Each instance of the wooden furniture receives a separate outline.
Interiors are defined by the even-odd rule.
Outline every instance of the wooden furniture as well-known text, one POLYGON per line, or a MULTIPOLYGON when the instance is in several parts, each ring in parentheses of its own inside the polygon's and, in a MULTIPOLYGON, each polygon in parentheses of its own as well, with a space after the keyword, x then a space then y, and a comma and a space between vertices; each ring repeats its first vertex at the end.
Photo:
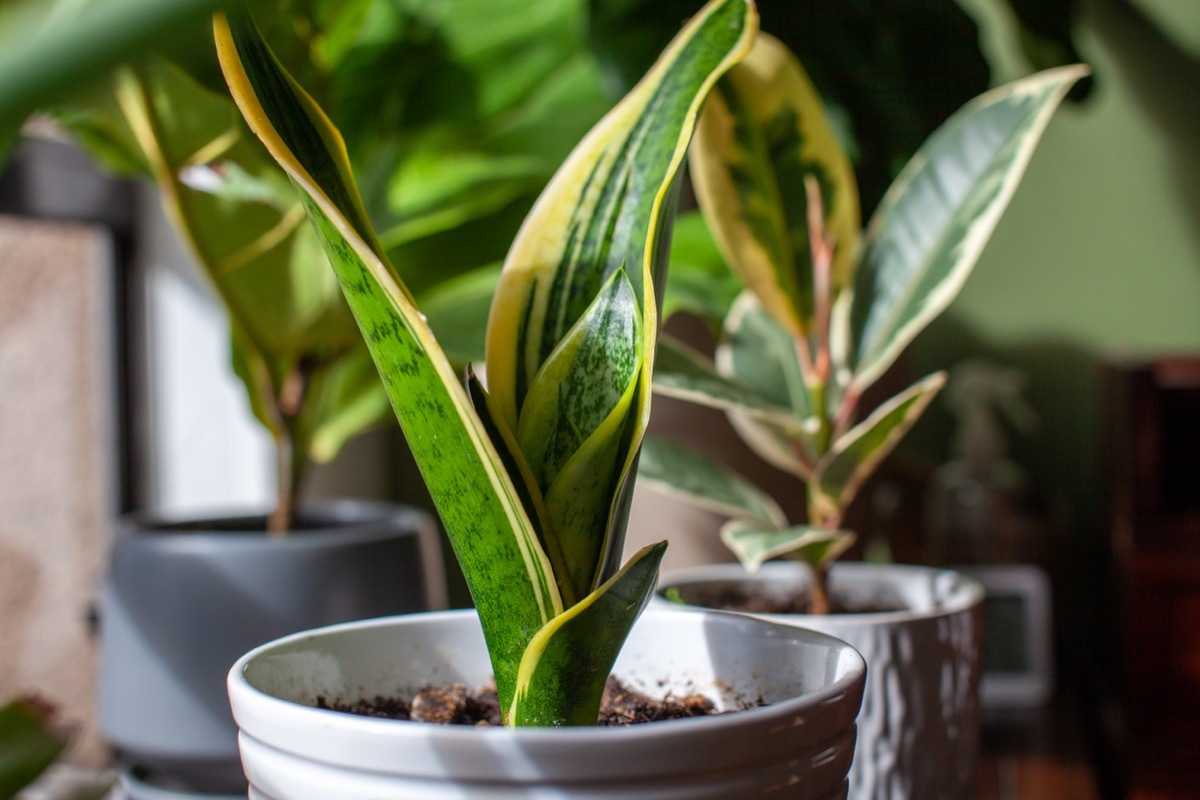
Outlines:
POLYGON ((1200 749, 1200 444, 1200 355, 1112 364, 1109 371, 1109 405, 1112 415, 1111 457, 1113 500, 1113 545, 1122 582, 1124 715, 1127 733, 1127 772, 1131 797, 1158 800, 1196 797, 1195 755, 1200 749))

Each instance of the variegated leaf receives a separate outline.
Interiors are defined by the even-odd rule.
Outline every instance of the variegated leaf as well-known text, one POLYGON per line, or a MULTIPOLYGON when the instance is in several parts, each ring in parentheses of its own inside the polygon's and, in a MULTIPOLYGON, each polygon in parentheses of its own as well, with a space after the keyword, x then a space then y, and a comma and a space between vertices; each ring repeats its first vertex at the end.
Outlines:
POLYGON ((854 544, 856 536, 850 531, 798 526, 782 529, 764 529, 747 520, 732 520, 722 527, 720 537, 748 571, 755 572, 767 560, 784 556, 802 561, 816 569, 822 568, 835 560, 854 544))
POLYGON ((1056 107, 1087 68, 1078 66, 1048 70, 977 97, 944 123, 909 162, 885 195, 868 228, 848 310, 850 341, 845 353, 853 372, 852 387, 858 393, 877 380, 915 336, 949 305, 964 284, 1008 204, 1056 107))
POLYGON ((247 17, 216 17, 214 29, 220 60, 232 93, 252 129, 301 190, 301 200, 323 244, 378 367, 393 406, 461 564, 480 614, 501 699, 510 703, 525 643, 563 609, 550 566, 501 458, 453 370, 422 317, 382 253, 364 213, 340 137, 323 113, 280 67, 247 17))
POLYGON ((631 558, 621 570, 580 602, 550 622, 530 643, 520 667, 517 690, 507 716, 518 725, 558 726, 595 724, 605 683, 625 639, 653 593, 666 543, 662 542, 643 548, 631 558))
POLYGON ((685 498, 694 505, 726 516, 753 520, 758 526, 784 528, 787 524, 787 518, 777 502, 765 491, 745 478, 690 447, 668 440, 651 436, 645 440, 639 464, 638 478, 642 483, 665 493, 685 498))
POLYGON ((849 279, 860 220, 857 187, 850 163, 825 113, 822 102, 798 61, 780 41, 761 32, 751 53, 719 83, 701 118, 691 153, 691 169, 700 203, 729 264, 748 288, 757 295, 766 311, 793 337, 807 336, 814 311, 812 258, 805 179, 810 176, 816 180, 824 202, 825 223, 834 241, 832 280, 835 294, 849 279))

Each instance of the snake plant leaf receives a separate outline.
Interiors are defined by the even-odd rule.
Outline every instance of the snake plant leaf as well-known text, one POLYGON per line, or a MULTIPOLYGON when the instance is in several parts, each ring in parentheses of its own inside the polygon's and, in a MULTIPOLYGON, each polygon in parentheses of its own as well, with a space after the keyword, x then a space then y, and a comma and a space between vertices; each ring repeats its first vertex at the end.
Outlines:
POLYGON ((638 375, 643 352, 640 313, 631 285, 623 268, 613 275, 582 318, 571 329, 542 366, 532 383, 521 409, 517 431, 518 440, 541 486, 546 487, 553 483, 564 464, 595 431, 627 394, 638 375))
POLYGON ((867 418, 835 441, 829 452, 818 465, 814 479, 809 483, 810 509, 819 517, 840 520, 843 513, 864 483, 916 422, 946 382, 946 373, 938 372, 923 379, 881 405, 867 418))
POLYGON ((1011 198, 1054 111, 1075 82, 1087 73, 1085 66, 1052 69, 990 91, 970 102, 943 124, 918 151, 887 192, 864 235, 863 252, 848 305, 852 377, 851 389, 860 392, 874 382, 923 328, 947 307, 962 287, 1011 198))
POLYGON ((722 410, 739 412, 782 430, 798 429, 799 424, 793 412, 788 408, 772 402, 761 393, 735 379, 720 373, 711 359, 683 342, 669 335, 664 335, 660 338, 655 364, 653 383, 654 391, 659 394, 722 410))
POLYGON ((819 569, 834 561, 854 544, 856 537, 854 532, 802 526, 779 529, 765 528, 755 525, 753 521, 734 519, 725 524, 720 531, 720 537, 748 571, 755 572, 767 560, 785 555, 819 569))
POLYGON ((681 497, 700 507, 729 517, 752 520, 761 527, 784 528, 787 524, 787 518, 778 504, 767 492, 743 477, 691 447, 667 439, 651 436, 644 441, 638 471, 639 481, 663 493, 681 497))
POLYGON ((215 17, 214 30, 220 61, 234 97, 251 127, 300 189, 301 200, 320 237, 370 349, 397 416, 457 554, 479 612, 502 703, 511 703, 524 644, 563 609, 550 566, 513 482, 464 389, 403 284, 386 261, 363 212, 340 136, 313 101, 282 71, 247 16, 215 17))
MULTIPOLYGON (((643 316, 645 349, 652 357, 657 333, 656 290, 661 290, 668 252, 661 244, 668 239, 676 195, 678 171, 693 130, 697 111, 715 80, 748 50, 757 26, 757 16, 748 0, 712 0, 687 24, 640 83, 590 132, 564 163, 530 212, 509 254, 490 318, 487 343, 490 389, 514 429, 520 407, 538 370, 615 271, 625 265, 643 316)), ((641 416, 648 415, 649 391, 642 398, 641 416)))
POLYGON ((596 724, 604 685, 627 635, 652 596, 666 542, 659 542, 636 552, 623 568, 580 602, 553 620, 534 637, 521 664, 516 695, 506 716, 517 725, 566 726, 596 724))
POLYGON ((766 312, 794 337, 805 337, 812 326, 814 311, 813 267, 805 179, 815 177, 823 200, 825 224, 833 239, 832 286, 835 294, 849 280, 860 221, 857 187, 851 165, 827 117, 821 99, 795 56, 779 40, 760 32, 752 51, 719 82, 698 123, 690 164, 698 198, 729 266, 759 298, 766 312))

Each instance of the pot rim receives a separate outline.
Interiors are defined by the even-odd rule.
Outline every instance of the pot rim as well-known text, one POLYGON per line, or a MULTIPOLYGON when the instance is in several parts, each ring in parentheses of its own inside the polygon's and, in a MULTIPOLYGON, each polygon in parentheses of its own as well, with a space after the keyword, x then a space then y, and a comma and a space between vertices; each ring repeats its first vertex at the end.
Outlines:
MULTIPOLYGON (((376 733, 397 740, 415 737, 446 745, 481 736, 523 747, 578 746, 579 742, 652 741, 670 733, 719 726, 729 735, 744 727, 757 727, 765 717, 789 718, 798 708, 831 704, 844 695, 861 692, 866 670, 865 661, 855 648, 831 635, 739 614, 714 611, 703 614, 719 623, 760 628, 765 635, 830 647, 830 656, 838 659, 844 674, 829 685, 763 706, 748 708, 735 713, 661 721, 649 724, 623 726, 535 727, 499 727, 441 726, 428 723, 372 718, 316 707, 278 697, 254 686, 244 674, 252 661, 303 641, 354 630, 386 629, 397 624, 438 624, 477 617, 473 608, 393 616, 332 625, 287 636, 259 646, 241 657, 228 672, 228 691, 236 712, 240 705, 256 714, 283 714, 290 724, 316 724, 328 731, 376 733)), ((674 615, 682 623, 702 616, 693 610, 657 608, 652 607, 643 612, 642 620, 674 615)))
MULTIPOLYGON (((839 613, 819 616, 805 613, 753 613, 754 618, 789 623, 806 620, 816 620, 841 627, 898 624, 941 617, 965 612, 982 604, 986 591, 979 581, 953 569, 905 564, 878 564, 859 562, 837 562, 830 566, 830 582, 850 582, 866 579, 891 588, 902 587, 918 583, 929 587, 929 593, 936 601, 926 607, 916 607, 911 602, 907 608, 892 611, 839 613)), ((716 582, 755 582, 764 580, 774 583, 792 583, 804 577, 808 566, 795 562, 777 562, 764 563, 756 573, 749 573, 740 563, 732 562, 683 567, 667 571, 660 578, 657 595, 661 603, 675 602, 661 597, 664 591, 675 586, 694 585, 716 582)), ((712 610, 704 606, 681 603, 682 608, 712 610)))

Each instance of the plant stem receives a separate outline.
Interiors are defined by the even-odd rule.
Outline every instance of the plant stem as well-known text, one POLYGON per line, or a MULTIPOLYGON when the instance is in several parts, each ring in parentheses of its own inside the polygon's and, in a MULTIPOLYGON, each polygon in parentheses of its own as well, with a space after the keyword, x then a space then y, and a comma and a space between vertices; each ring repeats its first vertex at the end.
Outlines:
POLYGON ((810 588, 809 605, 809 613, 816 615, 826 615, 830 613, 830 607, 828 591, 828 565, 810 565, 812 574, 812 583, 810 588))
POLYGON ((276 449, 277 503, 268 520, 268 532, 274 537, 280 537, 293 528, 301 494, 301 485, 308 466, 307 438, 304 434, 303 414, 309 405, 316 367, 313 359, 301 358, 292 371, 286 375, 276 395, 276 403, 282 423, 275 437, 276 449))

